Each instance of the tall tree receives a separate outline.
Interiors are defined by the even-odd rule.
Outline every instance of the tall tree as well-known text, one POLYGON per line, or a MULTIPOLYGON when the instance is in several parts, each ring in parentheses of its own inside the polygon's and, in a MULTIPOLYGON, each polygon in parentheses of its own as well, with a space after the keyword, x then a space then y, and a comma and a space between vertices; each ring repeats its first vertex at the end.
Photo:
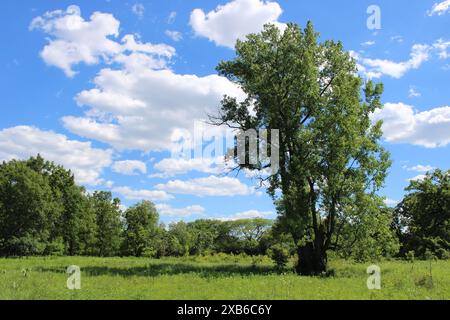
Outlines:
POLYGON ((0 255, 6 255, 19 256, 45 254, 47 248, 51 243, 51 232, 62 212, 62 209, 55 200, 51 189, 46 178, 32 170, 22 161, 16 161, 14 160, 0 165, 0 255))
POLYGON ((357 207, 350 206, 345 209, 346 214, 338 217, 336 223, 338 231, 333 239, 331 248, 341 257, 345 259, 353 259, 357 261, 376 261, 384 257, 392 257, 397 255, 399 251, 399 240, 392 226, 394 214, 392 208, 383 208, 383 200, 380 196, 377 200, 370 196, 364 195, 358 201, 360 205, 357 207))
POLYGON ((408 193, 401 203, 396 207, 397 221, 397 229, 400 235, 403 248, 402 253, 406 253, 409 251, 414 251, 416 256, 426 258, 427 251, 432 253, 439 258, 450 258, 450 169, 446 172, 438 169, 433 172, 429 172, 423 180, 418 180, 412 181, 406 189, 408 193))
POLYGON ((96 215, 97 234, 96 241, 96 255, 103 256, 114 256, 119 255, 122 238, 123 225, 121 221, 120 200, 116 198, 113 200, 111 192, 96 191, 91 197, 91 204, 96 215))
MULTIPOLYGON (((361 92, 362 80, 357 74, 356 63, 340 42, 328 41, 318 44, 318 35, 314 30, 310 21, 304 31, 294 24, 289 24, 283 33, 273 25, 266 25, 262 33, 249 35, 245 41, 238 41, 236 45, 236 59, 219 63, 217 69, 219 74, 238 84, 248 96, 242 103, 232 96, 223 98, 220 115, 212 118, 213 123, 243 130, 279 129, 279 169, 267 179, 269 193, 276 201, 280 218, 296 242, 299 260, 297 270, 300 274, 311 275, 325 272, 327 267, 327 254, 335 234, 337 217, 346 214, 344 208, 350 205, 359 207, 358 199, 362 194, 374 195, 383 184, 390 163, 388 153, 377 143, 382 135, 380 122, 372 126, 370 115, 381 106, 380 100, 383 89, 381 84, 374 85, 370 81, 366 84, 363 99, 361 92)), ((239 166, 254 170, 264 170, 268 165, 260 158, 256 163, 248 161, 239 166)), ((272 146, 270 137, 258 136, 258 146, 272 146)))
POLYGON ((155 207, 154 204, 148 201, 144 201, 127 209, 125 213, 125 219, 124 246, 124 253, 128 255, 137 256, 141 256, 145 253, 146 249, 150 249, 152 237, 156 237, 158 230, 158 222, 159 216, 155 207))
POLYGON ((52 190, 54 197, 63 208, 63 213, 52 230, 52 237, 56 238, 60 237, 63 241, 66 255, 79 255, 92 254, 95 249, 95 242, 97 229, 95 213, 92 209, 83 187, 77 186, 73 173, 63 167, 52 162, 46 161, 39 155, 37 157, 33 157, 26 161, 27 165, 39 174, 43 176, 47 179, 52 190))

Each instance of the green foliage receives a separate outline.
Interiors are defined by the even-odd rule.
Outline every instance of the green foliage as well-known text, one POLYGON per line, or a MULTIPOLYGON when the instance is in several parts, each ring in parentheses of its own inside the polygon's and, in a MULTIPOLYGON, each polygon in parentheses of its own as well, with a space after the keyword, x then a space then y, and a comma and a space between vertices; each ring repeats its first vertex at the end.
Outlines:
POLYGON ((288 246, 281 244, 274 244, 269 250, 269 255, 276 265, 279 270, 283 270, 285 269, 290 257, 289 249, 288 246))
POLYGON ((391 227, 393 219, 393 214, 391 209, 385 208, 382 199, 372 196, 363 195, 357 199, 361 206, 353 206, 345 208, 346 214, 338 218, 337 227, 339 231, 334 238, 332 249, 341 257, 347 259, 353 259, 360 262, 367 261, 377 261, 383 258, 389 257, 393 257, 399 252, 399 242, 394 230, 391 227))
POLYGON ((10 256, 35 255, 39 255, 44 253, 49 242, 51 242, 51 235, 50 231, 61 214, 61 208, 55 200, 51 189, 48 183, 48 179, 29 168, 26 163, 14 160, 8 163, 4 163, 0 165, 0 254, 10 256))
POLYGON ((101 256, 115 256, 119 255, 122 242, 122 236, 123 226, 121 221, 120 200, 118 199, 112 199, 112 194, 109 192, 95 192, 90 198, 92 207, 96 214, 96 222, 98 230, 97 233, 96 250, 95 254, 101 256))
POLYGON ((428 252, 441 259, 448 259, 450 255, 450 170, 446 172, 440 170, 436 170, 427 174, 425 179, 416 181, 411 181, 410 185, 406 189, 409 193, 400 204, 396 207, 396 229, 401 238, 403 255, 410 251, 414 251, 416 257, 427 259, 426 254, 428 252))
MULTIPOLYGON (((370 115, 381 106, 382 84, 375 85, 370 81, 366 84, 363 98, 361 94, 362 79, 357 76, 356 63, 340 42, 328 41, 320 43, 310 21, 303 31, 296 24, 289 24, 282 34, 275 25, 266 25, 261 33, 248 35, 246 40, 236 42, 236 59, 222 62, 217 67, 219 74, 240 85, 248 98, 240 103, 233 97, 224 97, 219 117, 211 117, 214 123, 244 130, 278 129, 280 138, 279 144, 280 168, 268 178, 269 193, 275 200, 279 214, 279 223, 293 238, 298 247, 299 257, 298 272, 304 274, 320 274, 326 270, 327 252, 332 246, 332 242, 338 232, 337 223, 339 218, 348 214, 344 208, 363 208, 358 199, 364 197, 373 197, 382 185, 390 165, 389 155, 378 142, 382 135, 380 122, 373 126, 370 115), (281 197, 277 196, 276 190, 281 190, 281 197)), ((256 161, 246 161, 241 167, 254 170, 261 170, 269 167, 263 158, 256 161)), ((271 140, 260 136, 257 144, 271 146, 271 140)), ((246 160, 255 160, 257 156, 247 151, 246 160)))
POLYGON ((151 240, 157 233, 159 215, 158 214, 154 204, 148 201, 143 201, 127 209, 125 213, 125 225, 123 249, 124 254, 138 257, 141 256, 151 248, 151 240))
POLYGON ((428 261, 417 261, 412 271, 410 263, 399 261, 383 261, 379 263, 382 273, 382 290, 368 290, 366 285, 368 264, 339 260, 330 260, 330 266, 335 272, 334 277, 300 277, 287 269, 281 275, 271 261, 266 258, 254 265, 251 257, 242 255, 232 255, 220 254, 211 256, 203 256, 155 259, 130 257, 112 258, 78 257, 33 257, 25 259, 0 259, 0 300, 7 300, 62 300, 96 300, 100 299, 123 300, 263 300, 327 300, 390 300, 394 299, 405 300, 450 300, 450 261, 433 261, 433 275, 431 284, 428 261), (82 290, 68 290, 65 286, 67 279, 66 268, 70 265, 79 265, 82 273, 82 290))
POLYGON ((27 166, 43 177, 47 182, 53 193, 53 205, 58 207, 62 211, 55 220, 55 224, 50 227, 51 238, 60 240, 61 237, 64 244, 65 250, 64 254, 69 255, 80 255, 93 254, 97 229, 95 221, 95 213, 90 206, 88 198, 86 197, 84 188, 77 186, 71 171, 64 168, 51 162, 46 161, 39 155, 35 158, 31 158, 25 162, 27 166))

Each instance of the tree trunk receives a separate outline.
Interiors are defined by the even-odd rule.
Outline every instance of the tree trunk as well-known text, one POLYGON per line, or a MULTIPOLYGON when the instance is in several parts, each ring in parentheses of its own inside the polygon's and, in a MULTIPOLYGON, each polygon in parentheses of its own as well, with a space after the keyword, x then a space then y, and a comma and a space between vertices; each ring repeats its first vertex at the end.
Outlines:
POLYGON ((297 248, 298 258, 298 262, 296 268, 297 273, 301 275, 310 276, 320 275, 327 272, 327 256, 326 251, 319 248, 314 247, 313 243, 308 243, 305 245, 297 248))

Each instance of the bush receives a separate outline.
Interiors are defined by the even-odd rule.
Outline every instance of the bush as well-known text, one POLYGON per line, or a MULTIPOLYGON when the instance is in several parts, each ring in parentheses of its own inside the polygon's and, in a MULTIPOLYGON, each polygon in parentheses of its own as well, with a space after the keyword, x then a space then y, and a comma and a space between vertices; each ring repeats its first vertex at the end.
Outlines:
POLYGON ((274 244, 269 250, 269 255, 279 270, 281 270, 285 269, 290 257, 289 249, 286 245, 280 244, 274 244))
POLYGON ((415 261, 415 252, 413 251, 408 251, 406 255, 406 260, 412 263, 415 261))

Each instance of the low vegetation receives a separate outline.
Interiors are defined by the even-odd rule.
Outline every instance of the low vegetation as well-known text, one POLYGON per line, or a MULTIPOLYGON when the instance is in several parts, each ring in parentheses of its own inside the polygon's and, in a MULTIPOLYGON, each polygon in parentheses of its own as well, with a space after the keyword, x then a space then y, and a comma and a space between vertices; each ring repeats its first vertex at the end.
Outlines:
POLYGON ((420 261, 411 262, 399 261, 384 261, 376 263, 381 267, 381 290, 368 290, 366 283, 368 277, 366 270, 370 263, 356 263, 339 259, 331 259, 329 263, 333 274, 327 277, 305 277, 296 275, 293 271, 292 259, 283 271, 278 270, 269 258, 240 255, 231 255, 220 254, 211 256, 153 259, 129 257, 123 258, 65 257, 36 257, 16 259, 0 259, 0 299, 228 299, 232 300, 241 299, 432 299, 450 299, 450 261, 420 261), (77 265, 81 267, 81 290, 70 290, 65 286, 69 275, 65 273, 68 265, 77 265))

